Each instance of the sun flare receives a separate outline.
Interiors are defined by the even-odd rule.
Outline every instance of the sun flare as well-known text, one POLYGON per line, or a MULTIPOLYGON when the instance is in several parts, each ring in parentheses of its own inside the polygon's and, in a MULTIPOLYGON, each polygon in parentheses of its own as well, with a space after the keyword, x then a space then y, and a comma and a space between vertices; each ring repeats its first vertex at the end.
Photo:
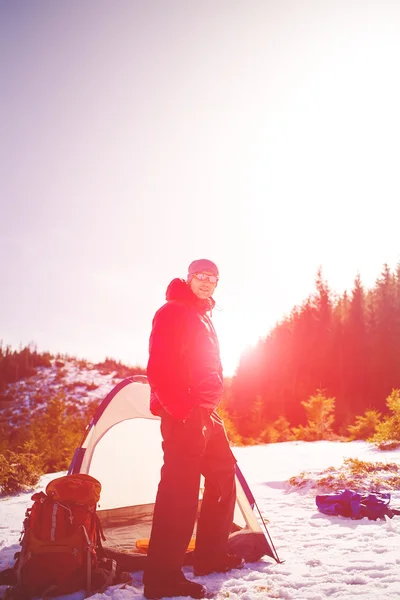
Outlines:
POLYGON ((218 335, 220 346, 221 358, 225 376, 232 376, 238 366, 241 354, 257 343, 260 338, 266 337, 271 327, 271 321, 265 313, 242 311, 222 311, 214 313, 213 320, 218 335))

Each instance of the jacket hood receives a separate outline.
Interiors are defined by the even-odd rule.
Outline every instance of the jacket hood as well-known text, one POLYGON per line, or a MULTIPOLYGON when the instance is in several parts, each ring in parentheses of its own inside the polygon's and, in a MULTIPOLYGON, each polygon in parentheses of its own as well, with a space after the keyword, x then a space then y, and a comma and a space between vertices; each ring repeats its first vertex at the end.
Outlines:
POLYGON ((188 305, 192 305, 203 314, 213 309, 215 305, 215 302, 213 298, 205 299, 199 299, 192 291, 185 279, 175 278, 169 284, 166 291, 166 301, 177 300, 183 302, 188 305))

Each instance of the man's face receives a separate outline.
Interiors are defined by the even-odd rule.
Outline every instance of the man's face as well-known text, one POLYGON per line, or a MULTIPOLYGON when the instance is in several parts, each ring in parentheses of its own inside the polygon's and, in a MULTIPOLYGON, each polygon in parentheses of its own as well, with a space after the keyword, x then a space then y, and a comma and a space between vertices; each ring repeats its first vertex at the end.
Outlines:
POLYGON ((217 285, 218 279, 212 272, 208 271, 203 272, 194 274, 194 275, 189 284, 190 287, 194 294, 200 299, 207 299, 211 297, 217 285), (215 280, 214 282, 210 281, 209 277, 210 279, 215 280))

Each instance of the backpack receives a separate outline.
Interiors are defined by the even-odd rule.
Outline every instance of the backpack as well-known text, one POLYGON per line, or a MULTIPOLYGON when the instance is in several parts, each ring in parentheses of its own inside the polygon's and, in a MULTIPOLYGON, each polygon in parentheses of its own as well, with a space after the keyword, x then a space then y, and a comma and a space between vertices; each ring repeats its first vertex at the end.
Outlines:
POLYGON ((106 589, 116 578, 116 561, 104 558, 101 541, 105 539, 96 510, 100 495, 101 483, 87 474, 71 474, 53 480, 46 486, 46 492, 35 493, 32 497, 33 505, 27 509, 20 540, 21 550, 17 555, 17 560, 14 568, 16 575, 16 585, 11 596, 15 598, 46 597, 72 593, 84 589, 87 595, 106 589))

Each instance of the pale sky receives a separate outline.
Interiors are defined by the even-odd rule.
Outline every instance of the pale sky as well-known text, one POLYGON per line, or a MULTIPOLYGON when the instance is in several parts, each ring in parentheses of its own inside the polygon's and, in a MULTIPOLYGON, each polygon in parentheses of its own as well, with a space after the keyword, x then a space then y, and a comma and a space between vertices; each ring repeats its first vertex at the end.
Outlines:
POLYGON ((85 0, 0 0, 1 131, 0 136, 0 339, 14 347, 34 341, 40 350, 67 353, 98 361, 108 356, 145 367, 152 316, 164 301, 165 290, 172 277, 185 277, 191 260, 207 257, 219 264, 221 278, 215 296, 220 309, 214 312, 226 374, 232 374, 242 349, 268 333, 274 324, 311 293, 319 265, 334 292, 350 291, 357 273, 367 287, 373 285, 385 261, 393 268, 400 259, 399 241, 400 155, 400 3, 393 0, 298 1, 272 0, 85 0))

